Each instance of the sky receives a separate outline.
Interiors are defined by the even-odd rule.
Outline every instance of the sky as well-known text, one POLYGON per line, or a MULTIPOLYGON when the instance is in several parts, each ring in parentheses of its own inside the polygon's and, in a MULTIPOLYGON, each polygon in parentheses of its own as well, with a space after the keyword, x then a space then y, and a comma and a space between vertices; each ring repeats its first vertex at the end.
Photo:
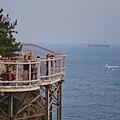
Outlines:
POLYGON ((106 41, 107 44, 120 44, 120 0, 0 0, 0 8, 3 8, 3 13, 4 15, 9 14, 10 18, 11 18, 11 22, 15 21, 17 19, 18 23, 15 29, 19 32, 15 36, 15 37, 17 41, 28 42, 36 44, 36 43, 55 44, 69 44, 67 43, 76 44, 84 44, 85 41, 90 41, 93 43, 102 43, 102 41, 106 41))

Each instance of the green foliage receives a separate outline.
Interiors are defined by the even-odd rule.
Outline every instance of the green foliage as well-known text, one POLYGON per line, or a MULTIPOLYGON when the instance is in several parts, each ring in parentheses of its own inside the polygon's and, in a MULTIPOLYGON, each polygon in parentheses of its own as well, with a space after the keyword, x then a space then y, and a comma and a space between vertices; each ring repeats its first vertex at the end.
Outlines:
POLYGON ((17 24, 17 20, 14 21, 16 22, 10 23, 11 18, 9 18, 9 14, 6 15, 6 17, 2 14, 3 10, 2 8, 0 11, 0 54, 4 57, 9 57, 7 56, 14 57, 20 55, 17 53, 15 53, 21 51, 22 46, 20 47, 19 47, 21 43, 19 42, 20 43, 15 42, 16 40, 11 33, 12 33, 12 30, 15 29, 15 28, 17 24))

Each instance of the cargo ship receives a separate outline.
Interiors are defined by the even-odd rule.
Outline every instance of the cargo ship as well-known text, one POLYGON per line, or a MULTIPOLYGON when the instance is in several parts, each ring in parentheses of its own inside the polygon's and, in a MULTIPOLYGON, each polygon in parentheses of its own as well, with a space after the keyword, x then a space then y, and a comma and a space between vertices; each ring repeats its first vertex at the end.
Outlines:
POLYGON ((110 45, 109 44, 105 45, 101 44, 91 44, 91 41, 89 41, 89 45, 87 46, 92 47, 110 47, 110 45))

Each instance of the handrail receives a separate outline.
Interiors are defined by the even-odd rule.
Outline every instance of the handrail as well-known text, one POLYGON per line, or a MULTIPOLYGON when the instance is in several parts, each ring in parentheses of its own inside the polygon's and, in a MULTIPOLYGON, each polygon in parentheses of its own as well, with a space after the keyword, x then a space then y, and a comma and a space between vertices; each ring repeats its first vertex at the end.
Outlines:
POLYGON ((36 57, 36 53, 37 55, 38 53, 41 58, 41 55, 46 56, 48 51, 51 55, 51 53, 55 54, 56 52, 45 48, 38 45, 26 43, 22 43, 21 45, 22 45, 21 55, 24 55, 24 52, 22 51, 25 51, 25 55, 29 50, 29 52, 33 52, 34 56, 33 54, 34 58, 36 57), (34 48, 30 49, 31 45, 33 47, 34 48), (42 51, 42 50, 44 50, 43 54, 42 51), (29 48, 24 47, 26 46, 29 48), (38 47, 39 50, 37 50, 38 47))
POLYGON ((40 82, 47 81, 52 81, 52 80, 57 78, 55 77, 60 77, 60 76, 65 74, 66 67, 62 65, 65 63, 62 63, 62 57, 60 58, 48 59, 32 62, 28 61, 30 62, 17 62, 19 61, 13 62, 0 62, 0 64, 4 64, 5 65, 10 64, 11 66, 14 65, 16 66, 16 69, 11 73, 6 73, 4 74, 4 72, 0 74, 2 75, 3 74, 5 75, 6 74, 14 74, 16 78, 14 81, 8 81, 10 80, 4 81, 0 81, 0 88, 8 88, 6 87, 16 88, 26 86, 28 85, 23 85, 23 83, 29 83, 29 85, 27 86, 32 87, 34 85, 40 85, 40 82), (23 81, 23 65, 25 64, 29 64, 29 71, 28 76, 29 74, 29 79, 27 81, 23 81), (33 65, 37 64, 37 71, 33 73, 37 73, 37 78, 36 80, 34 76, 34 78, 35 79, 31 80, 31 73, 32 75, 31 69, 31 65, 33 65), (14 85, 10 86, 6 84, 11 83, 14 85), (48 68, 46 68, 46 64, 48 61, 48 68), (48 71, 48 75, 46 75, 47 69, 48 71), (52 65, 51 63, 52 61, 52 65), (4 85, 5 83, 6 85, 4 85), (19 84, 20 83, 22 84, 19 84))
POLYGON ((54 53, 56 53, 56 52, 48 49, 35 44, 26 43, 22 43, 21 45, 26 46, 35 46, 39 47, 43 49, 45 49, 54 53))

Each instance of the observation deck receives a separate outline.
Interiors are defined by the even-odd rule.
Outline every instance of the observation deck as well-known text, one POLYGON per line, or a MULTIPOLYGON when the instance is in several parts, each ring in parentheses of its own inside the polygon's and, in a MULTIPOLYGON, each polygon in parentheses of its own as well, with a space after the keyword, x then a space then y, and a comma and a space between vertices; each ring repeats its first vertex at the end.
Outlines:
POLYGON ((37 45, 33 44, 22 44, 22 49, 20 53, 19 57, 12 57, 12 60, 8 61, 7 58, 2 58, 4 59, 0 61, 0 65, 5 67, 2 69, 7 68, 8 70, 9 65, 12 69, 12 71, 10 72, 4 70, 0 71, 0 119, 5 120, 20 120, 29 118, 29 120, 40 118, 40 120, 42 116, 46 120, 52 120, 52 112, 57 109, 57 120, 61 120, 62 104, 62 84, 64 81, 62 79, 65 74, 66 70, 66 55, 63 53, 57 53, 53 51, 37 45), (33 55, 32 56, 32 60, 24 60, 24 55, 29 55, 30 51, 33 55), (25 72, 24 68, 27 64, 28 68, 27 73, 25 72), (41 57, 37 60, 36 58, 37 56, 41 57), (47 57, 48 54, 53 57, 47 57), (27 79, 24 79, 25 76, 27 76, 27 79), (14 76, 14 79, 12 79, 12 76, 14 76))
POLYGON ((62 78, 66 71, 66 55, 62 53, 57 53, 53 51, 37 45, 33 44, 22 44, 22 49, 18 58, 15 57, 11 58, 14 59, 10 61, 6 60, 0 61, 0 64, 4 64, 4 66, 9 65, 14 66, 13 72, 9 73, 2 72, 1 75, 9 74, 13 74, 15 76, 15 80, 11 81, 8 80, 4 81, 4 78, 1 78, 0 83, 0 92, 14 92, 29 91, 36 90, 40 89, 40 86, 49 85, 51 85, 62 80, 62 78), (28 78, 28 80, 26 81, 23 80, 23 74, 26 74, 24 73, 23 72, 23 65, 24 65, 27 64, 29 65, 28 78), (28 55, 31 51, 33 55, 32 58, 32 60, 24 61, 24 55, 28 55), (36 65, 37 66, 36 69, 36 71, 31 71, 31 67, 36 65), (55 55, 53 56, 55 57, 47 58, 47 54, 55 55), (38 60, 36 60, 37 55, 38 56, 40 56, 40 59, 38 60), (31 80, 31 74, 33 74, 33 78, 31 80), (48 68, 46 67, 46 63, 48 63, 48 68), (35 74, 37 74, 37 78, 35 78, 35 74), (24 83, 28 83, 28 85, 24 85, 24 83), (11 83, 13 85, 8 85, 11 83), (46 73, 46 72, 48 72, 47 76, 46 73))

